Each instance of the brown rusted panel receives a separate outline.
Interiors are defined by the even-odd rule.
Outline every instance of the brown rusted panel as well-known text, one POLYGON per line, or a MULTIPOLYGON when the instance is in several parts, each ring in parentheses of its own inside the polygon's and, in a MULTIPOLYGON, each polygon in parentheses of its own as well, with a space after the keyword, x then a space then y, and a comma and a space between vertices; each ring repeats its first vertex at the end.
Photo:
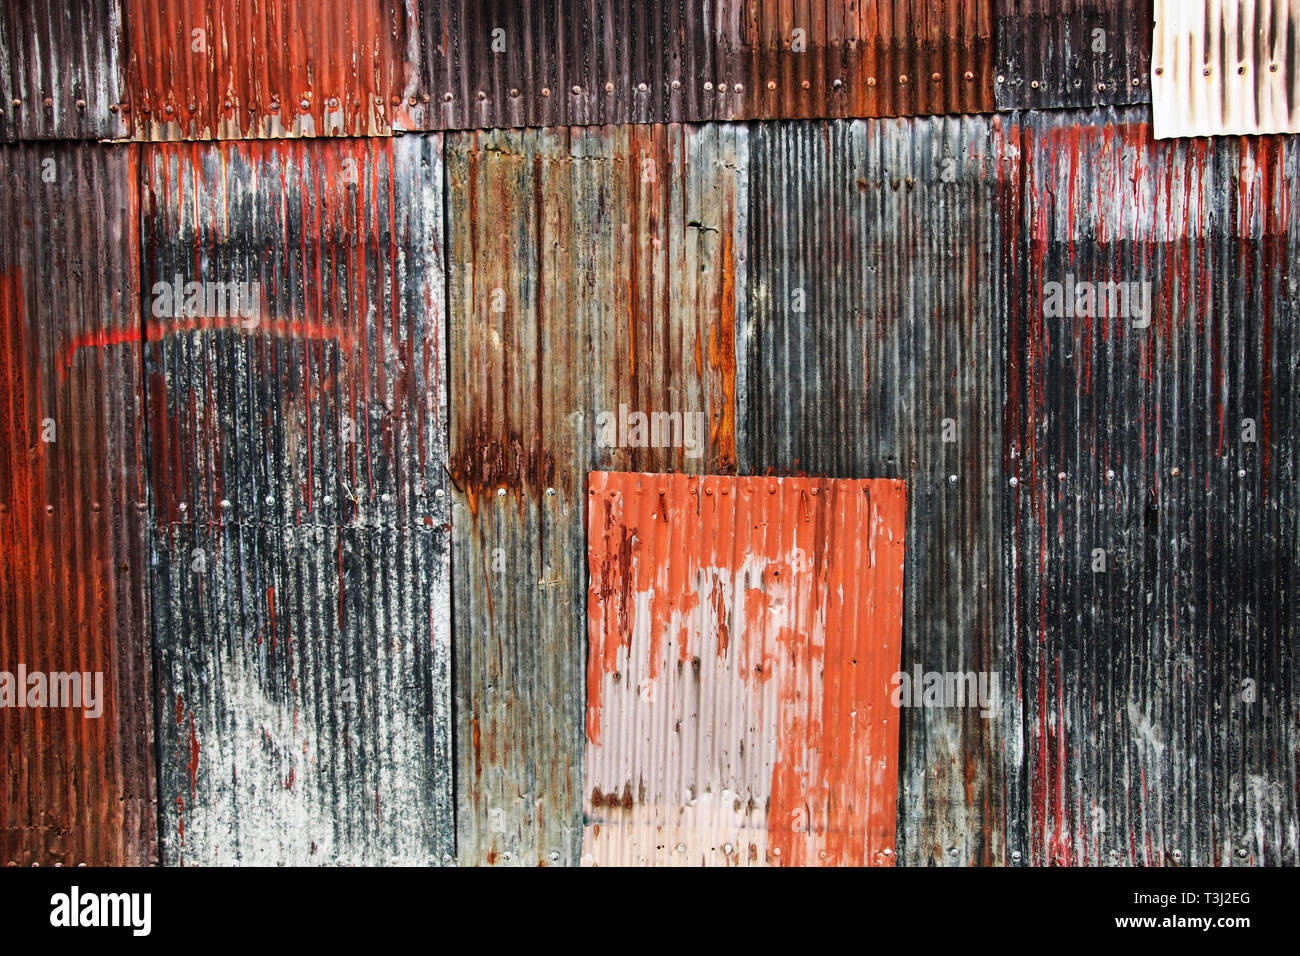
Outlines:
POLYGON ((151 545, 152 629, 159 669, 159 768, 163 857, 169 863, 440 863, 454 851, 451 759, 448 502, 445 489, 446 407, 441 135, 389 138, 153 145, 143 149, 142 282, 153 516, 151 545))
POLYGON ((120 0, 16 0, 0 5, 0 142, 42 139, 98 139, 123 135, 125 128, 119 107, 122 87, 121 24, 120 0))
POLYGON ((399 0, 259 0, 123 0, 131 135, 141 140, 176 140, 387 135, 395 125, 418 129, 423 105, 417 69, 407 58, 413 49, 414 10, 399 0))
POLYGON ((1203 3, 1190 3, 1185 0, 1156 0, 1152 72, 1154 127, 1156 138, 1300 133, 1300 0, 1207 0, 1203 3))
POLYGON ((744 118, 800 118, 863 117, 984 112, 993 110, 993 0, 831 0, 825 3, 806 0, 750 0, 745 7, 744 40, 745 68, 744 118))
POLYGON ((5 743, 0 788, 0 863, 117 865, 150 863, 156 858, 154 767, 151 739, 151 663, 146 634, 145 481, 136 268, 138 253, 134 148, 50 144, 0 148, 0 348, 0 738, 5 743), (39 703, 40 675, 89 674, 80 699, 46 697, 45 707, 17 707, 17 692, 26 703, 39 703), (15 687, 19 668, 27 670, 31 684, 15 687))
POLYGON ((997 58, 995 88, 998 109, 1042 109, 1142 103, 1151 101, 1150 58, 1152 42, 1152 0, 997 0, 997 58))
POLYGON ((589 561, 584 863, 599 865, 893 865, 897 819, 899 713, 894 701, 902 634, 906 485, 900 480, 777 479, 596 472, 589 476, 587 517, 589 561))
POLYGON ((583 527, 585 474, 592 467, 691 472, 735 470, 735 314, 744 295, 745 127, 605 127, 461 134, 447 144, 451 340, 452 474, 457 490, 454 517, 459 850, 463 862, 577 863, 581 843, 582 700, 585 573, 583 527), (657 447, 636 447, 628 427, 632 414, 675 414, 680 430, 657 447))

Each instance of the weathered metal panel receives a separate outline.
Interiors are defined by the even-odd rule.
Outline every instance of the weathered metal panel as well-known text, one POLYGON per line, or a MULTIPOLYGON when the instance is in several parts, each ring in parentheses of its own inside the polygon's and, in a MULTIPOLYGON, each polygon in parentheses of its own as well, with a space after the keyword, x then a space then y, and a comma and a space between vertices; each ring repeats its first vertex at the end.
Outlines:
POLYGON ((745 5, 744 43, 746 72, 744 118, 864 117, 984 112, 994 109, 993 86, 994 0, 831 0, 748 0, 745 5))
POLYGON ((145 864, 156 859, 150 656, 146 639, 145 488, 139 335, 136 313, 137 208, 136 155, 131 149, 54 143, 0 148, 0 373, 0 673, 0 735, 5 749, 0 776, 0 864, 145 864), (14 688, 20 667, 49 681, 56 672, 91 675, 78 700, 63 696, 58 707, 15 709, 42 681, 14 688))
POLYGON ((1179 0, 1156 0, 1152 84, 1156 138, 1284 133, 1300 133, 1300 0, 1209 0, 1195 4, 1179 0))
POLYGON ((426 862, 452 853, 448 505, 444 490, 446 406, 441 137, 412 135, 393 140, 161 145, 144 153, 142 284, 153 505, 153 636, 160 665, 159 744, 164 858, 169 862, 426 862), (239 307, 190 295, 244 282, 239 307))
POLYGON ((437 110, 428 117, 437 128, 507 127, 693 121, 738 116, 743 98, 741 46, 742 0, 485 0, 421 0, 420 15, 426 84, 437 110))
POLYGON ((900 657, 907 492, 903 482, 592 473, 588 487, 588 639, 585 863, 600 865, 893 865, 897 816, 898 712, 891 699, 900 657))
POLYGON ((401 0, 354 0, 342 4, 331 0, 121 0, 124 6, 131 136, 146 140, 177 140, 386 135, 396 126, 419 129, 426 98, 420 95, 413 6, 401 0))
POLYGON ((1011 317, 1006 470, 1017 480, 1012 548, 1019 557, 1016 606, 1024 728, 1025 862, 1033 864, 1297 864, 1297 647, 1300 642, 1296 411, 1300 277, 1297 273, 1300 158, 1294 141, 1273 139, 1153 142, 1146 111, 1027 116, 1024 121, 1026 216, 1019 259, 1027 266, 1011 317))
POLYGON ((125 128, 119 108, 122 84, 120 0, 15 0, 0 7, 0 142, 42 139, 95 139, 121 136, 125 128))
MULTIPOLYGON (((866 475, 907 480, 911 500, 907 533, 902 671, 929 674, 981 673, 1011 688, 1008 599, 1012 558, 1003 547, 1005 500, 1001 443, 1007 299, 1015 293, 1013 241, 1018 223, 1018 150, 998 117, 762 125, 750 134, 748 310, 738 333, 747 378, 738 398, 742 471, 850 478, 866 475)), ((906 864, 987 863, 1003 860, 1015 798, 1007 775, 1014 758, 1015 700, 981 709, 910 708, 903 713, 898 860, 906 864)))
POLYGON ((462 862, 577 863, 582 839, 583 678, 585 619, 584 481, 590 468, 697 472, 734 470, 735 316, 744 291, 746 128, 713 125, 605 127, 463 134, 448 139, 447 152, 453 416, 451 469, 457 492, 454 522, 459 843, 462 862), (665 447, 636 447, 609 418, 654 411, 690 415, 693 434, 665 447))
POLYGON ((1152 39, 1152 0, 997 0, 997 57, 995 89, 998 110, 1064 108, 1151 102, 1150 59, 1152 39))

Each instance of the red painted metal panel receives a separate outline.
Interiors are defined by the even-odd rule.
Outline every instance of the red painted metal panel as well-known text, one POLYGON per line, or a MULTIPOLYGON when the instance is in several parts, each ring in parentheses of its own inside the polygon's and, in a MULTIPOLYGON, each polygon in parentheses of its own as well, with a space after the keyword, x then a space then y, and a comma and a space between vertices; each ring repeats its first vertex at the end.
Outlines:
POLYGON ((156 859, 150 656, 145 635, 145 506, 139 329, 137 324, 135 147, 50 144, 0 148, 0 316, 0 743, 0 864, 142 864, 156 859))
POLYGON ((124 0, 130 120, 133 138, 149 140, 191 140, 341 135, 348 136, 387 135, 399 116, 402 126, 418 127, 405 110, 424 105, 416 90, 418 79, 406 62, 406 39, 412 28, 412 12, 395 0, 356 0, 346 3, 316 0, 124 0))
POLYGON ((589 638, 584 862, 600 864, 830 865, 893 864, 896 826, 898 715, 890 696, 900 658, 906 487, 904 481, 710 477, 593 472, 588 486, 589 638))

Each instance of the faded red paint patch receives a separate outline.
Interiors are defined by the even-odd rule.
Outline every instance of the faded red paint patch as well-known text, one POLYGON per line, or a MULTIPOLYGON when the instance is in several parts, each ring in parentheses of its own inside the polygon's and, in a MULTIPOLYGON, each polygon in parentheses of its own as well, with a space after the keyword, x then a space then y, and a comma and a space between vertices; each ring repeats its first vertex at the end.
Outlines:
POLYGON ((900 658, 906 489, 902 482, 592 473, 588 493, 589 558, 587 738, 588 855, 598 862, 642 862, 665 846, 674 846, 692 862, 736 862, 748 856, 777 865, 893 863, 897 791, 898 715, 889 698, 900 658), (751 832, 766 806, 764 833, 751 832))

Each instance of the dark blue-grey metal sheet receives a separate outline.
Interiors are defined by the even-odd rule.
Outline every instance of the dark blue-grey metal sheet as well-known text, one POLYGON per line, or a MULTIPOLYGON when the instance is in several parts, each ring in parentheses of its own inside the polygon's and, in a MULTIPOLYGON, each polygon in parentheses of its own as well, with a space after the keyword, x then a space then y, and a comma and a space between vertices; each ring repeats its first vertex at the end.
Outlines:
POLYGON ((1300 150, 1287 138, 1154 142, 1147 110, 1078 114, 1032 114, 1022 119, 1026 217, 1018 254, 1022 293, 1011 316, 1006 468, 1015 480, 1012 547, 1020 568, 1015 603, 1023 717, 1024 862, 1032 864, 1297 864, 1297 715, 1300 576, 1297 487, 1298 241, 1300 150), (1126 305, 1114 283, 1137 284, 1126 305))
POLYGON ((152 631, 159 668, 159 750, 164 858, 168 863, 427 863, 450 859, 454 848, 451 769, 449 503, 444 491, 446 407, 441 138, 414 135, 393 139, 158 145, 143 150, 141 282, 153 509, 152 631))
MULTIPOLYGON (((903 478, 909 489, 902 671, 999 672, 1011 652, 1009 590, 1014 558, 1004 549, 1005 485, 1001 475, 1006 302, 1015 293, 1011 257, 1017 224, 1018 153, 1000 118, 978 118, 763 124, 750 135, 748 309, 737 335, 745 377, 738 396, 738 443, 742 471, 852 478, 903 478)), ((1015 701, 1009 693, 1005 706, 985 717, 977 710, 907 709, 901 722, 898 860, 906 865, 1000 862, 1009 851, 1007 765, 1014 752, 1015 701)))
POLYGON ((996 0, 997 32, 997 61, 994 88, 998 110, 1046 109, 1151 103, 1151 58, 1153 26, 1152 0, 996 0))

